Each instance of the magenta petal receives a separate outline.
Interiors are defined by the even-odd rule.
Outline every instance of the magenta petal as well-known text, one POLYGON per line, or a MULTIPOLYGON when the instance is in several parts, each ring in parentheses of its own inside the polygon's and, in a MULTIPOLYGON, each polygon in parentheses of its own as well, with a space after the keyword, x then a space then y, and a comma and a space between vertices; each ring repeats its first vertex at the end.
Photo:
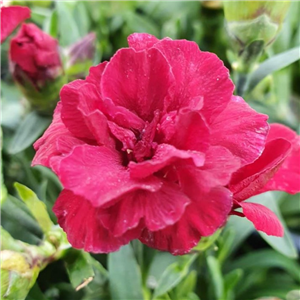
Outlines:
POLYGON ((134 33, 130 35, 127 38, 129 46, 135 50, 136 51, 141 51, 150 48, 158 42, 159 42, 159 38, 158 40, 155 36, 145 33, 134 33))
POLYGON ((233 91, 234 86, 229 77, 229 72, 224 66, 223 62, 214 54, 200 51, 196 43, 184 40, 179 40, 175 41, 168 39, 164 39, 153 46, 162 52, 171 66, 176 81, 175 92, 175 97, 169 105, 168 111, 175 110, 184 107, 189 107, 194 110, 201 108, 201 113, 209 124, 226 106, 229 101, 233 91), (203 109, 201 107, 204 100, 203 109))
POLYGON ((180 149, 185 150, 193 150, 197 151, 204 152, 208 149, 209 145, 209 135, 210 137, 209 129, 199 112, 181 109, 176 120, 175 131, 173 138, 171 140, 171 144, 180 149))
POLYGON ((223 187, 217 187, 213 188, 207 193, 201 190, 197 184, 197 182, 193 182, 191 178, 187 178, 183 179, 182 176, 180 179, 183 186, 183 190, 192 201, 191 205, 187 207, 186 213, 185 215, 188 219, 192 226, 197 229, 202 236, 208 236, 212 234, 219 228, 224 225, 231 210, 232 206, 232 193, 227 189, 223 187))
POLYGON ((123 146, 122 150, 125 151, 126 151, 129 149, 133 149, 136 142, 136 138, 134 134, 131 130, 121 127, 112 122, 108 122, 108 125, 111 132, 121 143, 122 141, 123 146))
POLYGON ((290 153, 284 161, 278 170, 275 174, 260 191, 260 193, 275 190, 284 191, 291 194, 295 194, 300 192, 300 137, 294 131, 287 127, 283 125, 279 124, 271 124, 269 133, 267 141, 273 140, 277 138, 282 138, 287 140, 292 144, 292 149, 290 153))
POLYGON ((16 6, 12 6, 8 7, 1 7, 1 45, 4 41, 13 31, 19 24, 28 18, 30 18, 30 9, 26 7, 16 6))
POLYGON ((192 175, 198 178, 199 183, 202 187, 202 189, 207 191, 211 188, 215 186, 226 186, 229 182, 233 173, 239 169, 240 165, 240 159, 234 156, 230 151, 223 147, 219 146, 211 146, 206 153, 204 166, 196 169, 191 167, 190 171, 192 175))
POLYGON ((101 206, 126 193, 132 191, 139 189, 153 191, 157 191, 161 186, 161 182, 154 177, 145 179, 141 181, 131 179, 127 168, 122 165, 122 155, 113 149, 105 147, 101 147, 86 145, 81 145, 74 148, 72 152, 67 156, 60 159, 60 163, 55 162, 55 170, 65 188, 72 191, 73 193, 84 197, 88 194, 88 200, 95 206, 101 206))
POLYGON ((196 166, 202 166, 204 162, 204 154, 200 152, 194 151, 179 150, 172 146, 167 144, 159 144, 152 159, 143 161, 139 163, 131 162, 129 164, 130 174, 132 178, 144 178, 181 159, 191 159, 196 166))
POLYGON ((89 201, 82 197, 74 195, 71 191, 63 190, 56 202, 53 208, 53 210, 57 217, 59 224, 67 234, 67 238, 73 247, 79 249, 84 249, 85 251, 97 253, 109 253, 118 250, 121 246, 126 244, 131 240, 139 237, 141 230, 139 227, 128 231, 123 235, 117 238, 112 235, 109 230, 103 227, 99 219, 101 210, 92 206, 89 201))
POLYGON ((98 109, 100 109, 100 105, 101 100, 96 88, 95 85, 83 80, 76 80, 68 84, 64 85, 60 93, 61 100, 62 104, 62 119, 66 126, 74 136, 85 139, 89 140, 93 140, 96 138, 90 130, 87 124, 87 119, 86 115, 90 114, 94 112, 98 109))
POLYGON ((146 245, 153 248, 163 251, 167 251, 175 255, 183 255, 190 252, 191 249, 197 245, 201 238, 201 234, 195 229, 191 226, 187 218, 181 218, 181 220, 174 225, 166 227, 165 229, 153 232, 150 231, 145 227, 139 239, 139 240, 146 245))
POLYGON ((284 230, 280 222, 275 214, 270 210, 266 207, 260 204, 247 202, 242 202, 240 203, 239 203, 243 209, 243 212, 246 218, 252 222, 257 230, 262 231, 269 235, 277 236, 282 237, 284 234, 284 230))
MULTIPOLYGON (((210 190, 212 192, 205 194, 193 194, 194 200, 190 205, 188 205, 183 215, 178 222, 171 226, 166 227, 165 229, 153 232, 145 228, 141 234, 140 241, 149 246, 164 251, 168 251, 175 255, 181 255, 187 253, 195 246, 196 246, 202 236, 208 236, 212 234, 226 222, 229 213, 232 205, 231 193, 226 188, 221 187, 210 190)), ((195 192, 196 190, 192 188, 191 193, 195 192)))
POLYGON ((258 113, 254 110, 240 97, 233 96, 231 101, 226 108, 215 120, 211 125, 211 141, 212 145, 218 145, 226 147, 235 155, 241 159, 242 165, 249 164, 259 157, 264 148, 269 127, 267 121, 268 116, 258 113))
POLYGON ((264 151, 260 157, 253 163, 243 167, 233 174, 229 187, 233 193, 236 200, 240 201, 245 200, 257 194, 273 176, 289 153, 290 152, 291 144, 287 141, 283 139, 276 139, 278 140, 273 140, 267 143, 264 151))
POLYGON ((122 127, 123 127, 131 129, 136 129, 141 131, 144 127, 145 126, 145 122, 139 117, 124 107, 120 106, 116 106, 110 99, 106 98, 103 102, 103 110, 110 120, 122 127))
POLYGON ((171 225, 178 221, 184 212, 185 208, 190 202, 189 198, 184 194, 180 190, 178 186, 169 183, 165 183, 160 190, 154 193, 146 191, 138 191, 127 194, 117 199, 116 198, 117 203, 103 211, 101 218, 103 225, 107 228, 116 236, 122 235, 128 230, 136 227, 142 218, 146 227, 151 231, 156 231, 166 227, 166 226, 171 225))
POLYGON ((158 50, 153 48, 146 51, 137 52, 131 48, 126 49, 120 49, 113 57, 105 69, 101 83, 102 94, 104 98, 110 98, 118 106, 122 106, 137 114, 140 117, 145 120, 151 121, 155 110, 163 110, 164 103, 164 99, 169 96, 169 88, 173 82, 172 75, 169 65, 163 56, 158 50))
POLYGON ((41 138, 34 143, 34 149, 37 151, 32 162, 32 166, 39 165, 43 165, 50 168, 50 159, 54 156, 56 156, 69 153, 75 145, 83 144, 83 142, 73 137, 62 121, 60 112, 61 110, 61 103, 59 102, 54 112, 53 120, 51 124, 45 132, 41 138), (58 144, 58 140, 62 140, 62 148, 58 144))
POLYGON ((89 71, 89 75, 86 77, 86 81, 87 81, 94 84, 96 87, 100 89, 100 84, 102 77, 103 72, 108 62, 105 61, 96 66, 92 66, 89 71))

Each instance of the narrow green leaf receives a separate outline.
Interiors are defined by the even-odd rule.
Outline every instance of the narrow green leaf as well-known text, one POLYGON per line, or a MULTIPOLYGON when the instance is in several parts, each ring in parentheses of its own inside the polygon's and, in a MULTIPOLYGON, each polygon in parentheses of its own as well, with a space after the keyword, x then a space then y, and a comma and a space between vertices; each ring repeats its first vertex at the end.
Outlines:
POLYGON ((163 273, 160 279, 156 288, 155 287, 153 298, 159 297, 160 296, 166 293, 179 284, 186 275, 188 274, 189 268, 198 255, 199 254, 195 254, 187 256, 182 256, 179 261, 174 263, 167 267, 163 273))
POLYGON ((184 299, 188 296, 187 295, 193 292, 195 288, 197 280, 197 272, 198 271, 194 270, 189 273, 189 274, 184 280, 177 285, 175 292, 177 298, 180 299, 184 299))
POLYGON ((92 258, 89 253, 83 251, 79 251, 72 248, 65 257, 64 259, 66 267, 67 272, 71 283, 75 290, 79 290, 84 287, 93 280, 95 274, 91 263, 96 263, 92 258))
MULTIPOLYGON (((226 243, 231 248, 227 250, 226 249, 227 255, 228 255, 234 252, 238 247, 250 234, 254 229, 253 225, 250 221, 245 218, 238 217, 233 215, 229 219, 227 223, 223 232, 223 236, 224 235, 228 234, 228 231, 232 231, 234 239, 230 245, 226 243)), ((226 253, 222 254, 220 254, 220 259, 224 259, 222 258, 226 256, 226 253)))
POLYGON ((213 286, 213 289, 216 299, 222 299, 222 296, 224 292, 224 284, 222 276, 222 274, 219 262, 218 261, 214 256, 208 256, 207 258, 207 262, 210 274, 211 282, 213 286))
POLYGON ((57 1, 56 4, 58 16, 59 32, 59 39, 60 45, 64 47, 70 45, 74 43, 80 39, 80 33, 78 27, 81 24, 76 24, 72 14, 72 8, 68 6, 70 3, 59 1, 57 1))
POLYGON ((238 282, 239 282, 243 275, 243 270, 241 269, 236 269, 225 275, 224 280, 224 299, 230 299, 234 298, 230 296, 234 295, 233 294, 234 289, 238 282))
POLYGON ((26 238, 33 238, 35 242, 39 242, 41 237, 42 237, 43 233, 41 229, 30 213, 28 209, 24 203, 18 199, 8 194, 7 200, 3 204, 1 208, 2 218, 1 222, 5 229, 6 221, 10 221, 7 223, 13 224, 17 224, 17 228, 12 227, 11 229, 14 229, 14 233, 10 230, 14 237, 16 232, 18 238, 22 239, 21 236, 26 238))
POLYGON ((292 240, 291 236, 283 218, 282 217, 277 203, 274 199, 272 192, 267 192, 269 193, 264 193, 251 198, 249 202, 259 203, 267 207, 275 213, 280 221, 284 228, 284 236, 280 237, 270 236, 262 232, 258 232, 266 242, 277 251, 288 257, 297 258, 298 256, 296 248, 292 240))
POLYGON ((231 270, 239 268, 243 268, 244 271, 251 269, 260 268, 258 269, 267 268, 280 268, 284 270, 292 276, 296 280, 300 283, 300 267, 298 263, 294 260, 287 257, 270 249, 265 250, 257 250, 256 252, 252 252, 243 256, 243 257, 237 259, 227 265, 231 270))
POLYGON ((147 281, 147 286, 152 289, 156 288, 161 277, 164 271, 172 264, 178 261, 179 257, 171 255, 170 253, 166 252, 156 252, 156 253, 151 263, 148 274, 147 281))
POLYGON ((52 228, 53 224, 48 214, 45 204, 40 200, 39 200, 34 192, 22 184, 16 183, 14 185, 21 199, 26 205, 34 217, 37 221, 44 233, 47 233, 52 228))
POLYGON ((57 38, 58 32, 58 19, 57 12, 55 9, 51 14, 44 22, 44 31, 48 33, 50 35, 55 38, 57 38))
POLYGON ((141 272, 134 256, 132 248, 130 244, 122 247, 119 251, 109 254, 108 258, 108 262, 109 282, 112 299, 117 300, 140 300, 144 299, 143 296, 142 285, 141 272))
POLYGON ((295 62, 300 59, 300 50, 299 46, 274 56, 264 62, 259 66, 257 70, 254 71, 250 77, 248 88, 248 91, 250 91, 263 79, 270 74, 283 68, 295 62))
POLYGON ((9 154, 15 154, 25 149, 34 143, 36 140, 43 132, 51 122, 50 118, 43 117, 39 115, 36 112, 32 112, 25 117, 25 118, 19 125, 14 136, 13 137, 8 149, 9 154))

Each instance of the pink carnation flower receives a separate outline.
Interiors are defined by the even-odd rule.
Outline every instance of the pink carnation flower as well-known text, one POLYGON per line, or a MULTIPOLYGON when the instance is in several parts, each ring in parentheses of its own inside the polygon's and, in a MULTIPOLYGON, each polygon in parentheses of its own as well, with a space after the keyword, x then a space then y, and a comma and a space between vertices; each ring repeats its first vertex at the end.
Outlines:
MULTIPOLYGON (((110 60, 90 69, 90 73, 86 80, 77 80, 64 86, 61 92, 61 101, 57 106, 52 124, 34 146, 37 152, 32 165, 41 164, 51 168, 58 176, 64 187, 54 207, 60 225, 65 230, 72 245, 90 252, 112 252, 133 239, 138 239, 151 247, 177 254, 184 254, 197 244, 202 236, 208 236, 224 225, 229 215, 237 205, 245 207, 244 196, 254 195, 258 185, 239 196, 240 186, 244 187, 261 176, 259 190, 263 190, 265 184, 277 186, 283 175, 274 176, 270 169, 274 158, 276 171, 290 153, 291 143, 284 139, 272 139, 266 115, 257 113, 239 97, 232 96, 234 86, 229 77, 228 71, 215 54, 200 51, 196 43, 184 40, 159 39, 147 34, 134 34, 128 37, 129 48, 120 49, 110 60), (274 152, 272 158, 263 158, 273 143, 278 143, 281 148, 274 152), (257 168, 250 167, 259 164, 257 168)), ((243 212, 261 230, 267 230, 258 226, 251 213, 243 212)))

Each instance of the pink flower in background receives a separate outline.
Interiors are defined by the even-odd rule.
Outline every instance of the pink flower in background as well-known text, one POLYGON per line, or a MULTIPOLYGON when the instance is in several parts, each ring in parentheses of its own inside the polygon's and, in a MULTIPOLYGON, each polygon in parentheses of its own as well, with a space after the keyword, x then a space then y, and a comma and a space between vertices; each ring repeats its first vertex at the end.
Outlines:
MULTIPOLYGON (((159 39, 147 34, 134 34, 128 37, 129 48, 120 49, 110 60, 90 69, 90 75, 84 80, 76 80, 64 86, 61 92, 61 102, 57 105, 52 124, 34 146, 37 152, 32 165, 41 164, 51 168, 58 176, 64 187, 54 207, 59 223, 66 232, 70 243, 76 248, 81 248, 91 252, 112 252, 133 239, 138 239, 151 247, 177 254, 184 254, 197 244, 202 236, 208 236, 224 225, 238 199, 232 196, 235 192, 234 187, 243 176, 234 181, 231 176, 259 161, 272 141, 266 143, 269 129, 266 115, 256 113, 242 98, 232 96, 234 87, 223 64, 214 54, 200 51, 196 43, 184 40, 159 39)), ((289 154, 278 151, 281 163, 289 154)), ((282 140, 286 151, 291 147, 289 142, 282 140)))
POLYGON ((37 87, 42 86, 48 79, 52 80, 58 77, 62 72, 62 64, 59 53, 57 40, 44 32, 34 24, 23 24, 15 37, 11 41, 9 53, 10 67, 15 80, 22 85, 25 85, 28 78, 37 87))
POLYGON ((29 18, 30 18, 30 9, 26 7, 16 6, 12 6, 8 7, 1 7, 1 45, 5 40, 13 31, 20 23, 29 18))

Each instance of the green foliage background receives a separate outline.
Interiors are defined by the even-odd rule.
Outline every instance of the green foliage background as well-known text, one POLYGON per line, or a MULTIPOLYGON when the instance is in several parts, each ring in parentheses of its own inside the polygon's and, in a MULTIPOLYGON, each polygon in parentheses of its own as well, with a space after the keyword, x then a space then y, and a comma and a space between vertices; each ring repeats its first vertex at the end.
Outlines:
MULTIPOLYGON (((300 250, 300 197, 277 192, 256 196, 253 200, 266 205, 278 215, 285 227, 285 236, 281 238, 270 237, 254 231, 252 225, 247 220, 232 216, 225 228, 209 238, 203 239, 191 254, 180 257, 148 248, 135 240, 117 252, 109 255, 95 255, 72 249, 59 228, 55 226, 56 220, 51 209, 62 187, 55 175, 44 167, 29 167, 34 154, 32 144, 51 122, 51 118, 31 111, 13 82, 8 69, 9 40, 2 45, 1 54, 2 144, 2 222, 2 250, 25 254, 37 258, 39 264, 35 270, 28 266, 26 276, 20 271, 21 257, 14 258, 17 265, 12 264, 2 274, 2 288, 1 295, 2 299, 27 300, 99 300, 105 299, 210 300, 258 299, 264 297, 275 297, 288 300, 300 300, 300 268, 298 254, 300 250), (38 275, 36 283, 34 274, 38 275)), ((230 44, 224 25, 224 13, 222 7, 212 9, 209 4, 198 1, 156 2, 140 1, 76 1, 70 2, 56 1, 17 1, 17 5, 28 5, 32 11, 31 21, 58 40, 62 51, 92 31, 97 34, 95 58, 87 65, 76 65, 65 71, 70 81, 78 71, 87 73, 89 66, 111 58, 117 49, 127 46, 127 36, 134 32, 148 32, 160 38, 168 36, 174 39, 187 39, 197 42, 201 50, 215 52, 230 70, 235 84, 239 75, 234 66, 236 55, 230 44)), ((299 57, 300 31, 299 22, 300 2, 292 2, 287 16, 277 40, 265 50, 256 65, 257 69, 253 72, 249 87, 244 94, 244 98, 253 108, 270 116, 269 121, 283 123, 295 130, 299 130, 300 78, 299 57), (270 58, 269 64, 261 65, 270 58)))

